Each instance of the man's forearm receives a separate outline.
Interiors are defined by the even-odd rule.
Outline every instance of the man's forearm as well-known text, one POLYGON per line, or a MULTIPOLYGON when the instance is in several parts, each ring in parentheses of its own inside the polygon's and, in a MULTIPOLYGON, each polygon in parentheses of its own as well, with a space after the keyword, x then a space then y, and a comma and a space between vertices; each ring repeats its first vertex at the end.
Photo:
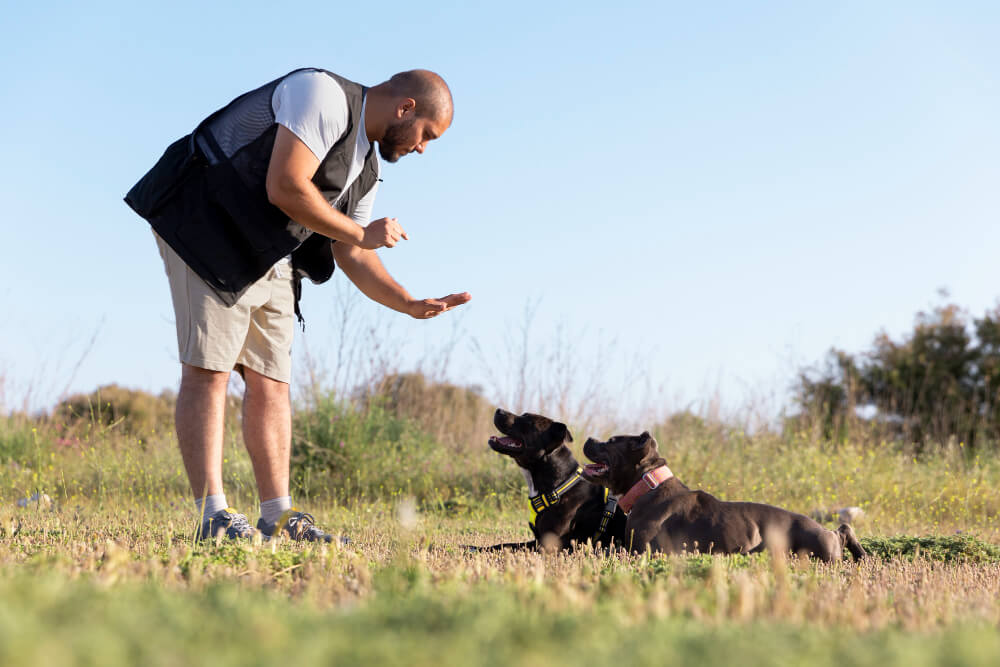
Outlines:
POLYGON ((279 208, 292 219, 311 230, 333 239, 355 246, 359 245, 364 239, 364 228, 353 220, 330 205, 312 182, 295 182, 282 180, 268 184, 268 196, 271 202, 279 208))
POLYGON ((334 245, 334 253, 337 264, 345 274, 366 296, 380 304, 402 313, 409 313, 407 307, 413 300, 410 294, 397 282, 392 277, 385 268, 376 252, 339 243, 334 245))

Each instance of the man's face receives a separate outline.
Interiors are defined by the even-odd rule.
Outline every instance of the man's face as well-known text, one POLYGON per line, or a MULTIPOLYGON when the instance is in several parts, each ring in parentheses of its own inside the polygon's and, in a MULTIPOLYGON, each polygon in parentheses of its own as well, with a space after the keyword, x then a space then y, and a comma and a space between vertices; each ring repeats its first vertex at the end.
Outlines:
POLYGON ((429 118, 419 118, 409 113, 405 118, 398 119, 388 127, 382 139, 378 141, 380 155, 387 162, 394 163, 401 157, 415 151, 419 153, 423 153, 428 142, 438 137, 447 129, 448 125, 440 120, 429 118))

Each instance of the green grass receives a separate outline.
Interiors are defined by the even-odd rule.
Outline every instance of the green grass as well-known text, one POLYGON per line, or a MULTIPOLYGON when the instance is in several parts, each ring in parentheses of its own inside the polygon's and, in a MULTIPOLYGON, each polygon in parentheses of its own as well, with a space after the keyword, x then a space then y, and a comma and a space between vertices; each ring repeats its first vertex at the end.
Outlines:
MULTIPOLYGON (((528 539, 526 494, 517 468, 479 443, 445 448, 410 422, 376 408, 362 414, 329 396, 295 416, 295 499, 327 526, 352 538, 350 549, 279 543, 194 542, 192 505, 172 434, 120 431, 115 426, 77 430, 72 437, 43 421, 0 417, 0 664, 186 665, 269 664, 283 660, 345 664, 658 664, 972 665, 1000 663, 1000 462, 956 448, 918 457, 882 442, 824 443, 803 434, 757 434, 693 423, 685 430, 653 430, 670 465, 686 483, 726 498, 770 502, 803 512, 859 504, 867 514, 855 528, 874 559, 830 565, 758 555, 725 557, 467 552, 462 546, 528 539), (16 501, 39 491, 52 496, 54 506, 17 508, 16 501)), ((252 471, 234 428, 227 435, 225 484, 229 501, 252 516, 255 503, 252 471)))
POLYGON ((233 583, 211 584, 194 597, 149 584, 129 583, 110 589, 90 581, 22 578, 0 580, 0 596, 6 602, 0 614, 0 661, 4 664, 183 665, 266 665, 292 660, 297 664, 464 665, 544 664, 549 665, 665 664, 816 665, 992 665, 1000 653, 1000 636, 986 624, 964 623, 912 637, 891 629, 862 633, 765 621, 723 626, 660 614, 635 615, 627 603, 610 598, 592 608, 550 608, 539 599, 545 593, 523 594, 488 584, 461 590, 420 585, 405 593, 378 596, 359 608, 331 609, 264 591, 248 591, 233 583))
POLYGON ((884 559, 905 559, 912 560, 922 558, 931 561, 985 563, 1000 563, 1000 546, 985 542, 968 535, 956 536, 920 536, 868 537, 860 541, 869 554, 884 559))

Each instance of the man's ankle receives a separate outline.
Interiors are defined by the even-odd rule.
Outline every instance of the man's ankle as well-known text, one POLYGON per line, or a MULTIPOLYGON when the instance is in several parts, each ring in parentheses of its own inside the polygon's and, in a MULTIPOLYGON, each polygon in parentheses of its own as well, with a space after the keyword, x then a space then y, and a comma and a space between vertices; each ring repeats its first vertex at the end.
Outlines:
POLYGON ((196 498, 195 503, 200 519, 203 521, 210 517, 219 511, 229 507, 224 493, 210 495, 196 498))
POLYGON ((261 517, 268 525, 272 525, 276 523, 286 511, 292 508, 291 496, 280 496, 260 503, 260 511, 261 517))

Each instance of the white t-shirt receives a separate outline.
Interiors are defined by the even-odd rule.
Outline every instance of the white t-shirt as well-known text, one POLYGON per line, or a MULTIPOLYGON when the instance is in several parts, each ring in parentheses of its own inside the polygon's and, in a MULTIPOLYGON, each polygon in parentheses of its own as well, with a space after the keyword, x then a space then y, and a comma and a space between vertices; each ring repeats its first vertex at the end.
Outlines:
MULTIPOLYGON (((308 147, 319 160, 323 160, 331 148, 346 132, 349 120, 349 110, 344 92, 335 79, 320 71, 303 71, 288 76, 277 86, 271 99, 276 122, 287 128, 308 147)), ((354 154, 342 193, 341 198, 360 173, 371 145, 362 126, 358 131, 354 154)), ((374 201, 378 186, 377 180, 372 189, 360 199, 351 216, 359 225, 367 225, 370 220, 374 201)), ((380 174, 380 163, 376 155, 376 166, 380 174)), ((360 118, 364 119, 364 101, 360 118)))

